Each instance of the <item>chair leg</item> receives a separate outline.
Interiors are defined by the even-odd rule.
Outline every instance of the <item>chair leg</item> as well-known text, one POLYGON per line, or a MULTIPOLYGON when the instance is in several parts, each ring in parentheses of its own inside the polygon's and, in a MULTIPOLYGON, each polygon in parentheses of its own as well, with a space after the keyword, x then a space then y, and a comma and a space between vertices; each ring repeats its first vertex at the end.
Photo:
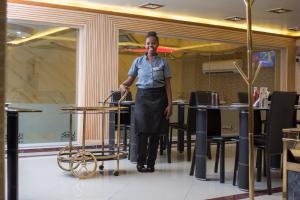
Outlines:
POLYGON ((169 137, 167 134, 165 137, 165 141, 167 153, 167 157, 168 163, 171 163, 171 149, 169 137))
MULTIPOLYGON (((131 147, 131 136, 129 135, 128 149, 128 160, 130 160, 130 159, 131 153, 130 155, 131 147)), ((130 127, 129 129, 129 134, 130 132, 130 127)))
POLYGON ((131 152, 130 148, 131 149, 130 145, 131 147, 130 142, 129 140, 128 151, 128 160, 130 160, 130 150, 131 152))
POLYGON ((195 159, 196 149, 196 145, 193 152, 191 167, 190 170, 190 176, 193 176, 194 175, 195 165, 195 159))
POLYGON ((233 182, 234 187, 236 184, 236 178, 238 167, 239 153, 239 140, 238 142, 237 140, 236 145, 235 160, 234 167, 233 182))
POLYGON ((273 194, 272 193, 271 178, 271 165, 270 167, 271 156, 267 153, 265 151, 266 162, 266 166, 267 182, 267 190, 269 195, 273 194))
POLYGON ((169 134, 163 136, 164 140, 163 138, 163 145, 162 143, 163 149, 164 150, 168 149, 167 148, 167 141, 166 137, 169 137, 167 135, 169 134))
POLYGON ((265 178, 267 176, 266 169, 267 169, 266 166, 266 155, 264 151, 263 154, 263 174, 265 178))
POLYGON ((187 132, 187 161, 190 161, 191 159, 191 134, 188 130, 187 132))
POLYGON ((123 139, 123 146, 124 144, 123 150, 126 151, 127 149, 127 129, 125 124, 124 128, 123 132, 124 130, 123 139))
POLYGON ((163 155, 163 144, 164 136, 160 136, 160 155, 163 155))
POLYGON ((207 156, 210 161, 212 159, 211 152, 211 144, 209 141, 207 144, 207 156))
POLYGON ((220 156, 220 143, 217 143, 216 155, 215 160, 215 165, 214 172, 217 173, 218 172, 218 168, 220 156))
POLYGON ((224 183, 225 181, 225 143, 223 139, 220 143, 220 183, 224 183))
POLYGON ((166 138, 167 142, 167 149, 168 163, 171 163, 171 159, 172 145, 172 127, 170 130, 169 139, 168 136, 166 136, 167 140, 166 138))
POLYGON ((257 182, 261 182, 262 175, 261 170, 262 172, 262 149, 257 149, 257 152, 256 165, 257 170, 256 179, 257 182))

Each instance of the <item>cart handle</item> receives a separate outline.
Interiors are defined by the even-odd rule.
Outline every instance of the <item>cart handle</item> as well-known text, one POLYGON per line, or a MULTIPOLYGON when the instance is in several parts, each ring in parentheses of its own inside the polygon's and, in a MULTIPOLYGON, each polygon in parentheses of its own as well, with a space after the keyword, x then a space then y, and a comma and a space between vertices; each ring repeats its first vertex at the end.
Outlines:
POLYGON ((125 90, 125 92, 123 92, 120 90, 115 90, 117 91, 112 91, 110 95, 107 97, 105 99, 103 103, 104 104, 108 103, 108 101, 111 97, 112 95, 118 92, 121 92, 121 97, 118 102, 118 105, 120 105, 120 104, 126 97, 128 93, 128 90, 125 90))

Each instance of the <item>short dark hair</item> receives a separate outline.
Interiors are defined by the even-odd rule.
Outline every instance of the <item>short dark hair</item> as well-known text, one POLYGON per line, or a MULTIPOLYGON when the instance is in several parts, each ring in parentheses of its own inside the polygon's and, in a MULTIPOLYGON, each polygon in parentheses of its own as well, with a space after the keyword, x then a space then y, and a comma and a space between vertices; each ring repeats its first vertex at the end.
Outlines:
POLYGON ((147 33, 146 38, 147 39, 149 37, 154 37, 157 41, 157 43, 159 43, 159 39, 156 32, 152 31, 151 31, 147 33))

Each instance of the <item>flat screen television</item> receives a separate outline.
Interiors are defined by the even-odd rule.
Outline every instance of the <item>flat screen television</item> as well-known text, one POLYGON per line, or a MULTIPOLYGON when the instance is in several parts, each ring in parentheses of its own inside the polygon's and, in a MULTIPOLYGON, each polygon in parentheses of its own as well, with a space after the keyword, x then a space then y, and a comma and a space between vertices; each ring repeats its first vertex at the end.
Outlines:
POLYGON ((262 52, 257 52, 253 53, 253 61, 256 62, 262 62, 262 67, 273 67, 275 63, 275 51, 266 51, 262 52))

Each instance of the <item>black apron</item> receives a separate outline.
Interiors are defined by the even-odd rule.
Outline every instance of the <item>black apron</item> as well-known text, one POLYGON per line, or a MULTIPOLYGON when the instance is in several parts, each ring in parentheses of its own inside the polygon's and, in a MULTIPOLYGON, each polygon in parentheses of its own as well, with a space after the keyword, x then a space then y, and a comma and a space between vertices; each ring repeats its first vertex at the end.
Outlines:
POLYGON ((167 133, 169 126, 169 120, 166 119, 164 112, 168 104, 168 101, 166 93, 165 87, 161 87, 159 88, 150 88, 144 89, 138 88, 135 103, 135 109, 134 114, 135 118, 135 122, 137 133, 147 134, 151 135, 167 133))

